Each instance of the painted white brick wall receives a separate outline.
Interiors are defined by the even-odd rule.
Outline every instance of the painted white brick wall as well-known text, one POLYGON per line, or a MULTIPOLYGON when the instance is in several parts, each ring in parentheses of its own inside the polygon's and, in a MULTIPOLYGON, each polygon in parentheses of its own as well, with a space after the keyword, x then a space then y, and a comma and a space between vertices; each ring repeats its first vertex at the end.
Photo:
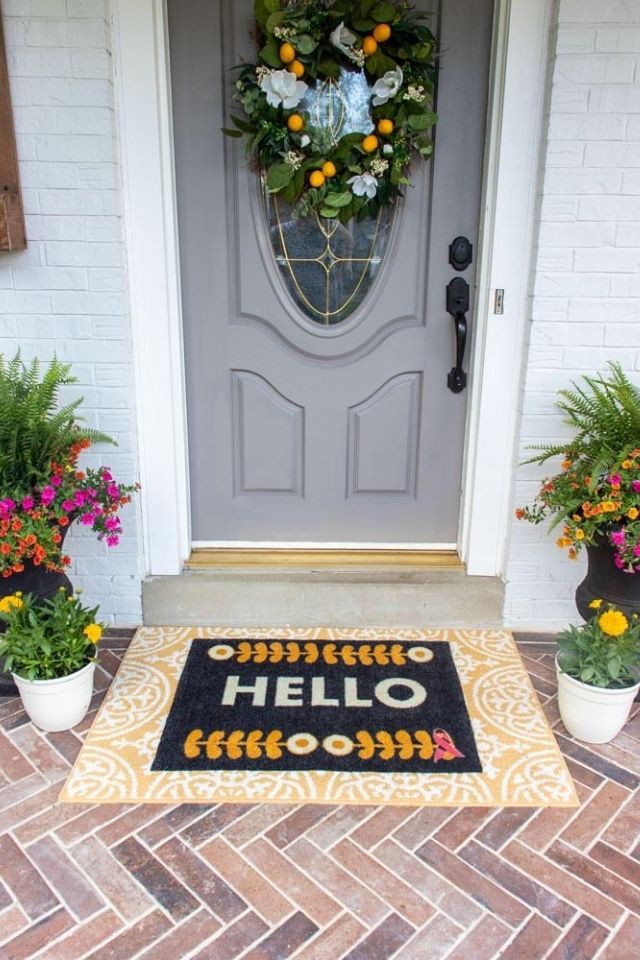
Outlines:
MULTIPOLYGON (((29 243, 27 251, 0 255, 0 352, 11 356, 19 343, 24 359, 58 357, 71 362, 80 383, 68 395, 84 395, 86 419, 115 438, 119 445, 90 455, 94 464, 108 463, 119 478, 128 481, 137 478, 132 355, 121 216, 121 193, 115 118, 108 0, 1 0, 29 243)), ((75 585, 84 588, 86 601, 100 604, 103 620, 122 626, 140 623, 140 526, 136 507, 128 507, 123 513, 125 535, 120 546, 109 552, 93 536, 74 528, 68 544, 74 562, 70 574, 75 585)))
MULTIPOLYGON (((530 335, 523 390, 518 455, 524 460, 527 445, 557 440, 567 434, 553 402, 556 391, 584 373, 604 370, 608 360, 620 360, 626 371, 640 379, 640 205, 640 0, 561 0, 558 5, 546 149, 540 209, 539 242, 535 264, 530 335)), ((572 597, 587 565, 583 556, 573 563, 556 547, 548 529, 514 521, 511 529, 505 613, 508 626, 554 630, 570 621, 579 622, 572 597)), ((526 503, 537 491, 539 478, 555 469, 551 466, 523 468, 517 472, 514 504, 526 503)))

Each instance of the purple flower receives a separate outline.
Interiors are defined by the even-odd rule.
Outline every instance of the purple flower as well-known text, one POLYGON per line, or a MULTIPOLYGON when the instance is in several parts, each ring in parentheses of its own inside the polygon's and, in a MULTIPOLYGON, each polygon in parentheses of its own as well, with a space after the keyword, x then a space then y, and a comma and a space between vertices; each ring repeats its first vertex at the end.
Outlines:
POLYGON ((5 513, 9 513, 16 509, 16 503, 10 498, 8 497, 0 501, 0 510, 5 513))
POLYGON ((111 534, 105 538, 108 546, 111 547, 117 546, 119 543, 119 538, 116 534, 111 534))
POLYGON ((631 482, 632 491, 636 493, 640 493, 640 481, 636 480, 635 480, 631 482))
POLYGON ((41 493, 40 497, 41 501, 44 506, 49 506, 54 499, 56 495, 56 491, 54 487, 50 486, 45 486, 41 493))
POLYGON ((93 513, 86 513, 82 515, 81 520, 82 524, 86 526, 92 526, 95 522, 95 517, 93 513))
POLYGON ((35 505, 35 498, 31 495, 27 495, 22 501, 21 506, 23 510, 27 511, 32 509, 35 505))

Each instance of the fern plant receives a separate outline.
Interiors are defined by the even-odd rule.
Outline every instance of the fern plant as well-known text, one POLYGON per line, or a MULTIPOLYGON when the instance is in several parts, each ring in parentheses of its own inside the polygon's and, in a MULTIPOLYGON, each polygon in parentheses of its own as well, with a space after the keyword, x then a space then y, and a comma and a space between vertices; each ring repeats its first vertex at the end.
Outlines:
POLYGON ((621 455, 626 450, 640 446, 640 389, 630 381, 618 362, 609 362, 610 376, 599 375, 595 377, 583 376, 584 386, 573 383, 573 389, 560 389, 556 404, 565 414, 565 422, 576 431, 575 437, 565 443, 545 446, 532 446, 528 448, 539 452, 524 463, 545 462, 554 456, 561 456, 575 465, 579 464, 594 478, 603 475, 621 455))
POLYGON ((27 365, 22 362, 19 352, 8 361, 0 353, 0 496, 17 498, 31 491, 49 478, 51 462, 64 460, 72 446, 84 440, 92 442, 115 443, 110 437, 84 425, 84 419, 76 413, 82 402, 82 397, 59 408, 59 388, 78 382, 71 374, 71 366, 54 358, 43 372, 37 358, 27 365))

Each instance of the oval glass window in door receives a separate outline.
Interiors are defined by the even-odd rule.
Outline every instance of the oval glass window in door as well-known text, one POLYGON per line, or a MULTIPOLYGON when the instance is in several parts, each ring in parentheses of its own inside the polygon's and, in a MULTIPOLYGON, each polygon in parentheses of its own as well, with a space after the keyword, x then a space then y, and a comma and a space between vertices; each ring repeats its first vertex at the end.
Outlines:
MULTIPOLYGON (((362 302, 380 271, 395 215, 395 206, 383 208, 375 218, 366 218, 359 222, 352 219, 345 225, 334 219, 324 219, 315 214, 304 217, 296 216, 295 206, 264 191, 264 195, 271 243, 280 276, 289 294, 307 319, 324 326, 336 325, 347 319, 362 302)), ((313 124, 325 131, 328 140, 333 146, 346 134, 356 132, 369 133, 374 127, 370 110, 370 89, 363 73, 343 70, 339 79, 319 83, 308 91, 300 106, 310 114, 313 124)))

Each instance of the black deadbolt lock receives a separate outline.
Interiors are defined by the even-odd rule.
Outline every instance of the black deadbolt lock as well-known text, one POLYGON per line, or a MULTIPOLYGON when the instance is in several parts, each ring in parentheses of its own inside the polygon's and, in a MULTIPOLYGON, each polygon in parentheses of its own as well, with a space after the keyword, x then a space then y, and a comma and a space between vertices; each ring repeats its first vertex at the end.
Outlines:
POLYGON ((449 261, 451 266, 457 271, 462 271, 468 268, 472 261, 473 253, 473 247, 469 240, 465 237, 459 235, 451 244, 449 248, 449 261))

